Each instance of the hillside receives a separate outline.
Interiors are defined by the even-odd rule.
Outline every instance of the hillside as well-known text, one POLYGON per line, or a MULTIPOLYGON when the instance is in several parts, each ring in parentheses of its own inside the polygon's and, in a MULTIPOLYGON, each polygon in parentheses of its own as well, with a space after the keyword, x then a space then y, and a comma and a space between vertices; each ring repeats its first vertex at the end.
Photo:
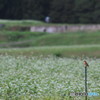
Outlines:
MULTIPOLYGON (((33 56, 41 55, 45 56, 52 55, 64 57, 69 57, 74 56, 76 57, 85 55, 89 57, 100 57, 100 31, 90 32, 92 31, 82 31, 74 32, 58 33, 60 34, 56 33, 51 34, 47 32, 31 32, 27 30, 21 30, 15 31, 17 30, 12 30, 12 27, 27 27, 32 25, 36 26, 37 25, 55 25, 53 24, 47 24, 42 22, 36 21, 25 20, 21 21, 16 21, 4 20, 0 20, 0 24, 5 26, 0 28, 0 48, 3 48, 0 50, 0 54, 4 54, 6 53, 12 55, 20 55, 18 54, 27 55, 35 55, 33 56), (12 46, 12 48, 18 47, 19 49, 13 50, 14 49, 10 49, 12 46), (31 49, 29 48, 29 49, 26 47, 32 47, 31 49), (9 48, 9 49, 3 49, 4 48, 9 48), (21 49, 22 48, 23 46, 23 49, 21 49)), ((60 25, 59 24, 56 24, 56 25, 60 25)), ((63 25, 64 24, 60 24, 61 25, 63 25)))
POLYGON ((44 26, 53 25, 65 25, 63 24, 50 24, 44 23, 40 21, 28 20, 0 20, 0 47, 21 47, 38 46, 43 46, 48 45, 46 46, 50 45, 51 46, 60 45, 58 46, 63 45, 79 45, 83 44, 81 45, 88 44, 100 44, 100 38, 99 40, 100 35, 100 31, 90 32, 92 31, 84 31, 72 32, 68 32, 56 34, 52 33, 54 34, 50 34, 47 32, 30 32, 28 28, 28 27, 33 26, 41 26, 42 24, 42 26, 46 25, 44 26), (26 30, 25 28, 26 26, 26 30))
POLYGON ((0 46, 3 47, 19 47, 23 46, 21 47, 37 46, 49 46, 47 45, 51 46, 60 45, 58 46, 63 45, 76 45, 91 44, 100 44, 100 38, 99 38, 100 36, 99 31, 95 32, 96 33, 92 32, 71 32, 65 33, 53 34, 49 34, 45 32, 32 32, 24 31, 26 32, 10 31, 0 31, 0 46))

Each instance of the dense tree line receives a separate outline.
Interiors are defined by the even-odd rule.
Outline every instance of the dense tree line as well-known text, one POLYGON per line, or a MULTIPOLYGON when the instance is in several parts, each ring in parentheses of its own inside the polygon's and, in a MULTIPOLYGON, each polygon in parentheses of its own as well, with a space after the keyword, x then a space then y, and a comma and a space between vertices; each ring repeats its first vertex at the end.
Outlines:
POLYGON ((30 19, 41 20, 43 21, 46 16, 50 16, 51 20, 56 23, 62 22, 63 23, 100 23, 100 1, 98 0, 0 0, 0 19, 30 19))

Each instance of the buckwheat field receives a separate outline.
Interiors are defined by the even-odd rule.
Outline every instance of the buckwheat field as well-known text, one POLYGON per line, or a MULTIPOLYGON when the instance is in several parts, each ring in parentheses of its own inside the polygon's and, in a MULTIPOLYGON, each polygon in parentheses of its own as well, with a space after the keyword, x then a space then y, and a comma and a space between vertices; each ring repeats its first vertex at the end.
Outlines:
MULTIPOLYGON (((1 55, 0 58, 0 100, 84 100, 84 97, 82 96, 75 97, 68 95, 71 93, 79 92, 81 93, 85 92, 84 89, 84 67, 83 63, 84 59, 82 58, 60 58, 52 56, 49 56, 45 58, 40 56, 41 57, 31 57, 19 56, 17 57, 6 55, 5 56, 1 55)), ((100 59, 86 58, 86 59, 90 66, 89 65, 88 72, 88 92, 95 92, 100 93, 100 59)), ((89 97, 89 100, 100 100, 100 99, 98 96, 97 99, 89 97)))

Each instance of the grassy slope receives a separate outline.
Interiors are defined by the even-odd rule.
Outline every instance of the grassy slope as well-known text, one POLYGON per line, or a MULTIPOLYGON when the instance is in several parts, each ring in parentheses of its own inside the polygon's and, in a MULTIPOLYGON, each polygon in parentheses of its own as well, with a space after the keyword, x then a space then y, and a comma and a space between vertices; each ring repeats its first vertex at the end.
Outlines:
MULTIPOLYGON (((11 31, 5 30, 8 28, 14 26, 23 26, 40 25, 58 25, 56 24, 47 24, 39 21, 27 20, 23 20, 19 21, 15 20, 14 21, 8 20, 0 20, 0 24, 5 24, 6 26, 4 28, 0 29, 0 45, 2 48, 2 46, 7 47, 20 47, 37 46, 49 46, 51 47, 40 47, 24 49, 16 49, 18 50, 10 49, 5 49, 7 50, 1 49, 0 52, 0 53, 4 53, 3 54, 7 52, 10 54, 18 55, 19 54, 22 52, 22 54, 29 55, 42 55, 40 54, 46 55, 46 56, 50 54, 58 56, 63 56, 67 57, 74 56, 79 56, 86 55, 90 57, 95 57, 93 56, 100 57, 100 31, 92 32, 71 32, 55 34, 50 34, 43 32, 44 33, 38 32, 32 32, 24 31, 26 32, 16 31, 11 31), (84 45, 82 48, 80 46, 81 45, 84 45), (5 43, 5 45, 1 45, 3 43, 5 43), (79 45, 79 46, 72 46, 74 45, 79 45), (89 45, 87 46, 89 47, 85 46, 86 45, 89 45), (59 47, 56 47, 54 46, 58 46, 59 47), (8 51, 10 50, 11 52, 8 51)), ((57 24, 60 25, 62 24, 57 24)))
MULTIPOLYGON (((23 42, 21 41, 32 40, 25 43, 27 44, 26 47, 27 45, 32 46, 51 46, 60 45, 58 46, 62 45, 64 46, 65 45, 76 45, 91 44, 100 44, 100 36, 99 31, 94 33, 95 32, 81 32, 65 33, 53 34, 49 34, 44 32, 40 33, 42 32, 17 32, 5 31, 1 31, 0 34, 0 41, 1 43, 4 42, 6 43, 14 41, 12 42, 16 41, 14 42, 18 41, 23 42)), ((24 45, 26 44, 21 44, 24 45)))
POLYGON ((0 20, 0 24, 5 24, 6 27, 17 26, 28 26, 35 25, 39 25, 46 24, 40 21, 30 20, 0 20))
POLYGON ((5 42, 5 43, 12 42, 20 41, 23 42, 21 41, 31 40, 29 39, 33 40, 33 41, 26 43, 30 46, 43 46, 48 45, 52 46, 57 45, 76 45, 80 44, 78 45, 85 44, 100 44, 100 38, 99 40, 100 35, 100 31, 92 32, 70 32, 58 34, 50 34, 38 32, 34 32, 24 31, 25 32, 19 31, 12 31, 5 29, 13 26, 23 26, 42 25, 42 26, 45 25, 64 25, 62 24, 47 24, 39 21, 29 20, 0 20, 0 24, 5 24, 5 27, 4 28, 0 28, 0 43, 5 42))
POLYGON ((23 41, 31 39, 35 39, 39 37, 42 37, 40 36, 47 34, 44 32, 31 32, 25 31, 25 32, 11 31, 0 31, 0 42, 6 42, 4 43, 9 42, 14 42, 15 40, 15 42, 19 41, 23 41))
MULTIPOLYGON (((46 25, 47 26, 51 25, 55 26, 56 24, 56 26, 63 25, 69 25, 67 24, 63 24, 59 23, 55 24, 56 23, 50 23, 48 24, 44 22, 36 20, 2 20, 1 18, 0 23, 0 24, 4 24, 8 27, 15 26, 30 26, 34 25, 37 26, 41 26, 46 25)), ((79 25, 81 25, 80 23, 79 25)))
POLYGON ((80 57, 78 56, 83 57, 87 56, 90 57, 96 57, 100 58, 100 45, 77 45, 73 46, 49 46, 45 47, 47 46, 42 47, 38 47, 26 48, 12 48, 12 49, 10 48, 6 49, 8 48, 4 49, 0 49, 0 54, 4 54, 15 55, 17 56, 18 55, 35 56, 39 56, 41 55, 45 56, 52 55, 60 57, 70 57, 74 56, 75 57, 80 57))
POLYGON ((68 33, 62 34, 64 33, 60 34, 53 34, 45 35, 37 39, 37 40, 32 44, 37 46, 38 44, 39 46, 44 45, 76 45, 80 44, 78 45, 83 44, 100 44, 100 36, 99 32, 95 32, 94 34, 94 32, 90 33, 86 32, 74 32, 72 33, 68 33))

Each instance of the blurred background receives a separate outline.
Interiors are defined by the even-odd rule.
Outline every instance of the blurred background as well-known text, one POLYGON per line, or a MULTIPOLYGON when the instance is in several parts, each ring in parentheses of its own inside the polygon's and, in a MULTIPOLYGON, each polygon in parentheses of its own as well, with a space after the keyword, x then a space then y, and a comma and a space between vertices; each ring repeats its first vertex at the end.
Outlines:
MULTIPOLYGON (((20 49, 15 51, 12 49, 11 50, 10 54, 18 54, 23 51, 23 54, 28 55, 47 55, 51 54, 62 57, 79 56, 83 56, 85 55, 91 57, 100 57, 100 24, 99 26, 100 20, 100 4, 99 0, 13 0, 0 0, 0 49, 0 53, 3 54, 5 53, 4 48, 19 48, 20 49), (31 47, 32 48, 27 48, 27 47, 31 47)), ((8 52, 8 49, 6 49, 6 52, 8 52)))
POLYGON ((100 14, 100 4, 99 0, 13 0, 0 0, 0 18, 3 19, 13 19, 11 20, 17 19, 21 20, 26 19, 39 20, 44 21, 44 20, 46 16, 50 16, 52 18, 52 22, 55 23, 93 23, 100 23, 100 18, 99 20, 100 14))

